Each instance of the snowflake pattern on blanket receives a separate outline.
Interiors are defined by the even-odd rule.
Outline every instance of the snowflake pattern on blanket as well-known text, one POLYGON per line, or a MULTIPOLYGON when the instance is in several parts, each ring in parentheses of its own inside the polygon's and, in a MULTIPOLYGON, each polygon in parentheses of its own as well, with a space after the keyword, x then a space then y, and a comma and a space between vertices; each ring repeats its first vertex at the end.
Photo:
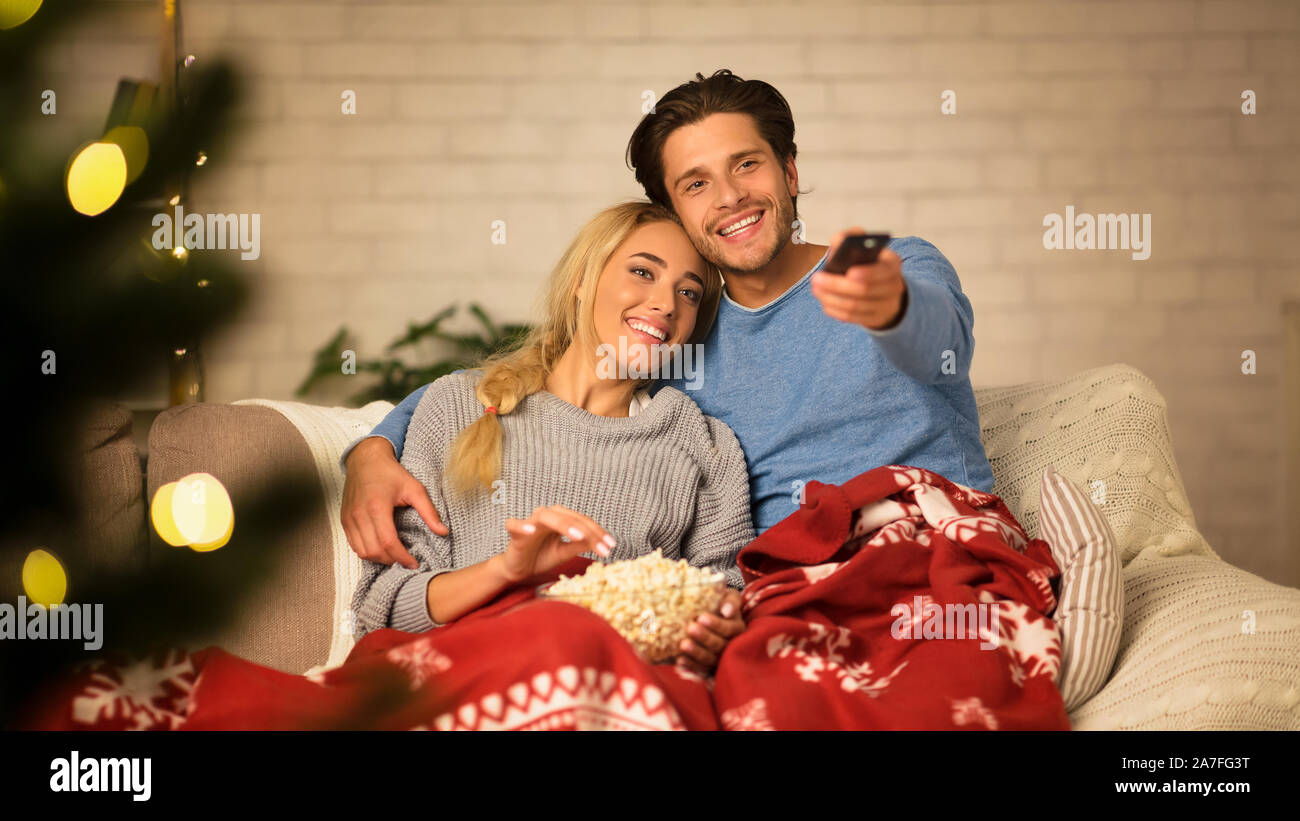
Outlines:
POLYGON ((30 729, 661 729, 779 730, 784 729, 1069 729, 1056 679, 1060 668, 1060 636, 1054 621, 1056 568, 1045 541, 1029 539, 1000 499, 919 468, 893 465, 874 469, 838 486, 809 482, 802 507, 741 550, 737 561, 747 583, 741 600, 747 628, 727 645, 712 676, 701 676, 671 664, 650 665, 601 617, 570 603, 535 598, 537 584, 582 572, 590 560, 581 558, 511 588, 450 624, 420 635, 382 628, 366 635, 340 666, 304 677, 270 669, 211 646, 196 653, 166 653, 134 664, 93 662, 49 692, 44 711, 34 711, 30 729), (933 615, 967 608, 997 616, 959 636, 933 615))
POLYGON ((115 664, 101 659, 83 666, 79 673, 83 683, 70 705, 73 726, 118 730, 151 730, 174 729, 182 723, 191 706, 190 698, 196 676, 190 655, 175 649, 130 663, 115 664))
POLYGON ((1052 582, 1060 576, 1045 541, 1029 539, 1000 499, 917 467, 892 465, 874 469, 838 486, 809 482, 802 507, 743 549, 737 558, 746 582, 742 607, 748 627, 725 650, 716 675, 714 699, 727 727, 743 728, 761 704, 762 724, 771 729, 1062 729, 1070 728, 1056 681, 1060 665, 1060 635, 1051 617, 1057 604, 1052 582), (970 633, 950 630, 951 620, 926 625, 931 613, 973 613, 982 608, 989 621, 970 633), (898 621, 908 628, 896 637, 898 621))

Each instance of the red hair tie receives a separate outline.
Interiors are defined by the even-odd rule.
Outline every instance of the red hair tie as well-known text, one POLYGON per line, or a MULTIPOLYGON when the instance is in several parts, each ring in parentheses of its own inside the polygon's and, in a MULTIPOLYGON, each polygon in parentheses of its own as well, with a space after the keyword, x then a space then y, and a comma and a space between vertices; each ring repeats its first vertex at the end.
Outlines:
POLYGON ((498 413, 497 406, 487 406, 484 413, 496 414, 498 413))

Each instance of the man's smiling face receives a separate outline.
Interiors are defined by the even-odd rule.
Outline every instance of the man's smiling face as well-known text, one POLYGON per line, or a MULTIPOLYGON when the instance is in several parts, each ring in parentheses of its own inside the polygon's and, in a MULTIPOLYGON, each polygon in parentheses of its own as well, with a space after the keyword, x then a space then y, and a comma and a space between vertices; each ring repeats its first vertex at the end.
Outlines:
POLYGON ((798 194, 797 175, 793 159, 783 165, 757 130, 750 115, 739 113, 714 113, 697 123, 677 128, 665 140, 662 151, 665 182, 672 205, 699 253, 727 273, 751 273, 766 267, 788 243, 793 233, 794 209, 793 197, 798 194))

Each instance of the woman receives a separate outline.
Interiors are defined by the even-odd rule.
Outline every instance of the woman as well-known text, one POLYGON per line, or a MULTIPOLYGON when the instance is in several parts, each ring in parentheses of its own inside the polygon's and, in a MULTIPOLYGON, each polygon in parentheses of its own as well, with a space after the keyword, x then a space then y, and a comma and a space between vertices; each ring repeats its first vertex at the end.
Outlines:
MULTIPOLYGON (((732 589, 743 585, 734 557, 753 537, 744 457, 734 433, 673 388, 646 393, 657 346, 691 344, 706 337, 722 293, 721 274, 698 255, 672 213, 648 202, 627 202, 602 211, 583 227, 551 274, 544 319, 520 347, 472 371, 441 377, 424 394, 409 427, 401 463, 426 485, 450 535, 435 535, 411 509, 399 513, 399 533, 420 567, 367 563, 353 599, 360 639, 344 664, 318 675, 296 676, 248 662, 215 647, 140 661, 134 666, 90 665, 31 712, 31 729, 536 729, 567 728, 718 729, 708 680, 682 656, 678 665, 650 665, 601 617, 569 603, 535 599, 535 586, 564 572, 578 574, 592 553, 603 559, 632 559, 655 550, 724 572, 732 589)), ((719 613, 701 617, 715 629, 713 651, 744 629, 738 593, 729 592, 719 613)))
POLYGON ((425 485, 450 535, 435 534, 411 507, 398 512, 398 534, 421 565, 416 569, 367 561, 353 601, 360 636, 383 626, 418 633, 444 625, 492 599, 505 588, 557 568, 585 551, 612 560, 637 558, 661 547, 664 555, 725 572, 730 587, 743 586, 734 555, 753 538, 744 458, 736 437, 725 424, 704 415, 684 393, 666 386, 651 399, 644 390, 662 351, 701 341, 710 329, 722 291, 721 273, 699 256, 672 213, 648 202, 629 202, 604 210, 584 226, 554 269, 547 288, 545 318, 516 350, 485 362, 480 370, 442 376, 425 392, 411 422, 401 460, 404 467, 425 485))

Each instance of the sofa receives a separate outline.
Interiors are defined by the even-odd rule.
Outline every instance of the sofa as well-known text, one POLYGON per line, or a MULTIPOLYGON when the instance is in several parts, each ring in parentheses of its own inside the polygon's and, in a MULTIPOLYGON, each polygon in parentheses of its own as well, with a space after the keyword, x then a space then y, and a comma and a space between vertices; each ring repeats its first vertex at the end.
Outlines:
MULTIPOLYGON (((1224 562, 1198 532, 1174 456, 1164 400, 1151 379, 1129 365, 1112 363, 1062 379, 975 390, 982 438, 995 475, 995 489, 1032 538, 1038 536, 1040 477, 1049 465, 1091 493, 1115 534, 1123 568, 1124 614, 1118 656, 1102 689, 1069 714, 1073 729, 1300 729, 1300 590, 1274 584, 1224 562)), ((367 431, 393 406, 380 401, 355 410, 260 399, 226 404, 187 404, 159 413, 149 430, 147 455, 139 456, 131 432, 131 413, 116 404, 99 408, 85 426, 83 474, 93 528, 103 545, 106 563, 143 566, 167 547, 148 524, 148 502, 161 485, 198 471, 215 475, 235 499, 236 536, 224 550, 238 550, 238 503, 255 493, 272 467, 308 469, 319 478, 323 506, 293 531, 273 579, 238 607, 235 618, 214 634, 195 638, 192 648, 215 644, 260 664, 293 673, 310 673, 341 663, 353 643, 347 608, 361 563, 348 548, 338 520, 343 477, 337 462, 348 442, 367 431)))

